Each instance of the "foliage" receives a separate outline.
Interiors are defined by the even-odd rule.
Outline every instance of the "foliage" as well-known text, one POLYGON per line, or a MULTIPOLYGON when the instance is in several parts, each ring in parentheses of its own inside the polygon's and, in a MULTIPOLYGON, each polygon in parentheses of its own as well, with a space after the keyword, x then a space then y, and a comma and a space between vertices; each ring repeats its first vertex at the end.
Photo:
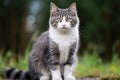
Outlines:
MULTIPOLYGON (((16 56, 13 55, 13 53, 14 52, 8 51, 6 56, 4 57, 3 58, 0 54, 0 77, 4 78, 2 77, 6 76, 3 74, 4 70, 8 67, 11 67, 16 68, 22 70, 28 70, 28 59, 30 51, 30 43, 26 49, 25 54, 25 56, 19 56, 18 63, 16 60, 16 56)), ((2 52, 1 51, 1 53, 2 53, 2 52)))
MULTIPOLYGON (((94 52, 91 54, 87 51, 84 51, 84 55, 83 56, 79 56, 79 59, 78 64, 74 72, 74 74, 78 77, 94 76, 97 77, 103 77, 103 79, 109 76, 110 77, 114 76, 115 77, 116 75, 120 75, 120 67, 119 69, 120 64, 120 60, 116 54, 113 56, 112 61, 113 62, 105 63, 99 58, 99 57, 96 51, 92 51, 94 52)), ((4 77, 3 72, 4 69, 9 66, 14 67, 18 69, 24 70, 28 70, 28 62, 27 62, 30 50, 30 49, 29 45, 26 50, 26 54, 25 52, 26 55, 23 57, 19 57, 19 61, 17 62, 16 62, 12 55, 12 52, 8 52, 8 55, 4 58, 1 57, 0 60, 0 76, 3 77, 4 77)))

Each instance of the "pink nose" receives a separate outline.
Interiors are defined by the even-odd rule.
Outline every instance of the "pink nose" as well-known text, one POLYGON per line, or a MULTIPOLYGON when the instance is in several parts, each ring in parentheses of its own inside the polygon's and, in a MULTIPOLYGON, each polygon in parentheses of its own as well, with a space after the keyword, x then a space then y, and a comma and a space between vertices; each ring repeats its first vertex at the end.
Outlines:
POLYGON ((62 25, 62 28, 65 29, 66 29, 66 25, 62 25))
POLYGON ((65 24, 61 25, 64 27, 65 27, 65 24))

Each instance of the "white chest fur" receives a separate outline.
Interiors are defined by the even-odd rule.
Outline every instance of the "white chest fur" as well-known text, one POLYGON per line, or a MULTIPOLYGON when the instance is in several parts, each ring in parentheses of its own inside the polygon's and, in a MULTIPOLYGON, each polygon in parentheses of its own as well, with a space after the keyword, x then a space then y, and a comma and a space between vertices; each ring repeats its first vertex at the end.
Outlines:
MULTIPOLYGON (((61 39, 59 38, 59 41, 57 41, 57 42, 55 41, 58 44, 59 50, 60 51, 60 63, 63 63, 67 61, 68 58, 69 52, 70 51, 70 48, 73 42, 74 43, 76 41, 76 39, 71 38, 71 36, 68 37, 68 36, 65 36, 62 38, 62 36, 61 36, 61 39)), ((60 37, 60 36, 59 36, 60 37)))
POLYGON ((49 32, 49 36, 51 39, 52 40, 56 43, 57 43, 59 48, 60 54, 60 63, 65 63, 67 61, 70 49, 71 46, 74 42, 78 41, 79 38, 78 31, 77 29, 73 29, 67 34, 60 33, 52 28, 50 28, 49 32))

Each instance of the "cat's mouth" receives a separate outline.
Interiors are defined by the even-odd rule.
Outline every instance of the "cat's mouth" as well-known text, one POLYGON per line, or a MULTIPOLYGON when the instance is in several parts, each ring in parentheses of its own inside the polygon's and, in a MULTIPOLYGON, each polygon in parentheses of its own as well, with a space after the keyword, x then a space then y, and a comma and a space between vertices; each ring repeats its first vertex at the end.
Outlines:
POLYGON ((63 31, 67 31, 71 28, 70 27, 66 25, 67 26, 58 26, 58 30, 63 31))
POLYGON ((70 29, 66 27, 63 27, 59 29, 62 31, 68 31, 70 29))
POLYGON ((67 27, 63 27, 60 29, 69 29, 67 27))

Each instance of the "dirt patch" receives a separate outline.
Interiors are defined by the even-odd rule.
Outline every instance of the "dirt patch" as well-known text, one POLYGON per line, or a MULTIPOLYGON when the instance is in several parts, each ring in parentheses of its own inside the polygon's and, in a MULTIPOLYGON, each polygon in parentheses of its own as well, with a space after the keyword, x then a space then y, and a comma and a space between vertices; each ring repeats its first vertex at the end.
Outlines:
POLYGON ((80 78, 76 80, 101 80, 101 78, 91 78, 87 77, 89 78, 80 78))
POLYGON ((102 78, 98 78, 94 77, 96 78, 92 77, 94 78, 84 77, 86 78, 77 78, 77 80, 120 80, 120 77, 108 77, 102 78))

